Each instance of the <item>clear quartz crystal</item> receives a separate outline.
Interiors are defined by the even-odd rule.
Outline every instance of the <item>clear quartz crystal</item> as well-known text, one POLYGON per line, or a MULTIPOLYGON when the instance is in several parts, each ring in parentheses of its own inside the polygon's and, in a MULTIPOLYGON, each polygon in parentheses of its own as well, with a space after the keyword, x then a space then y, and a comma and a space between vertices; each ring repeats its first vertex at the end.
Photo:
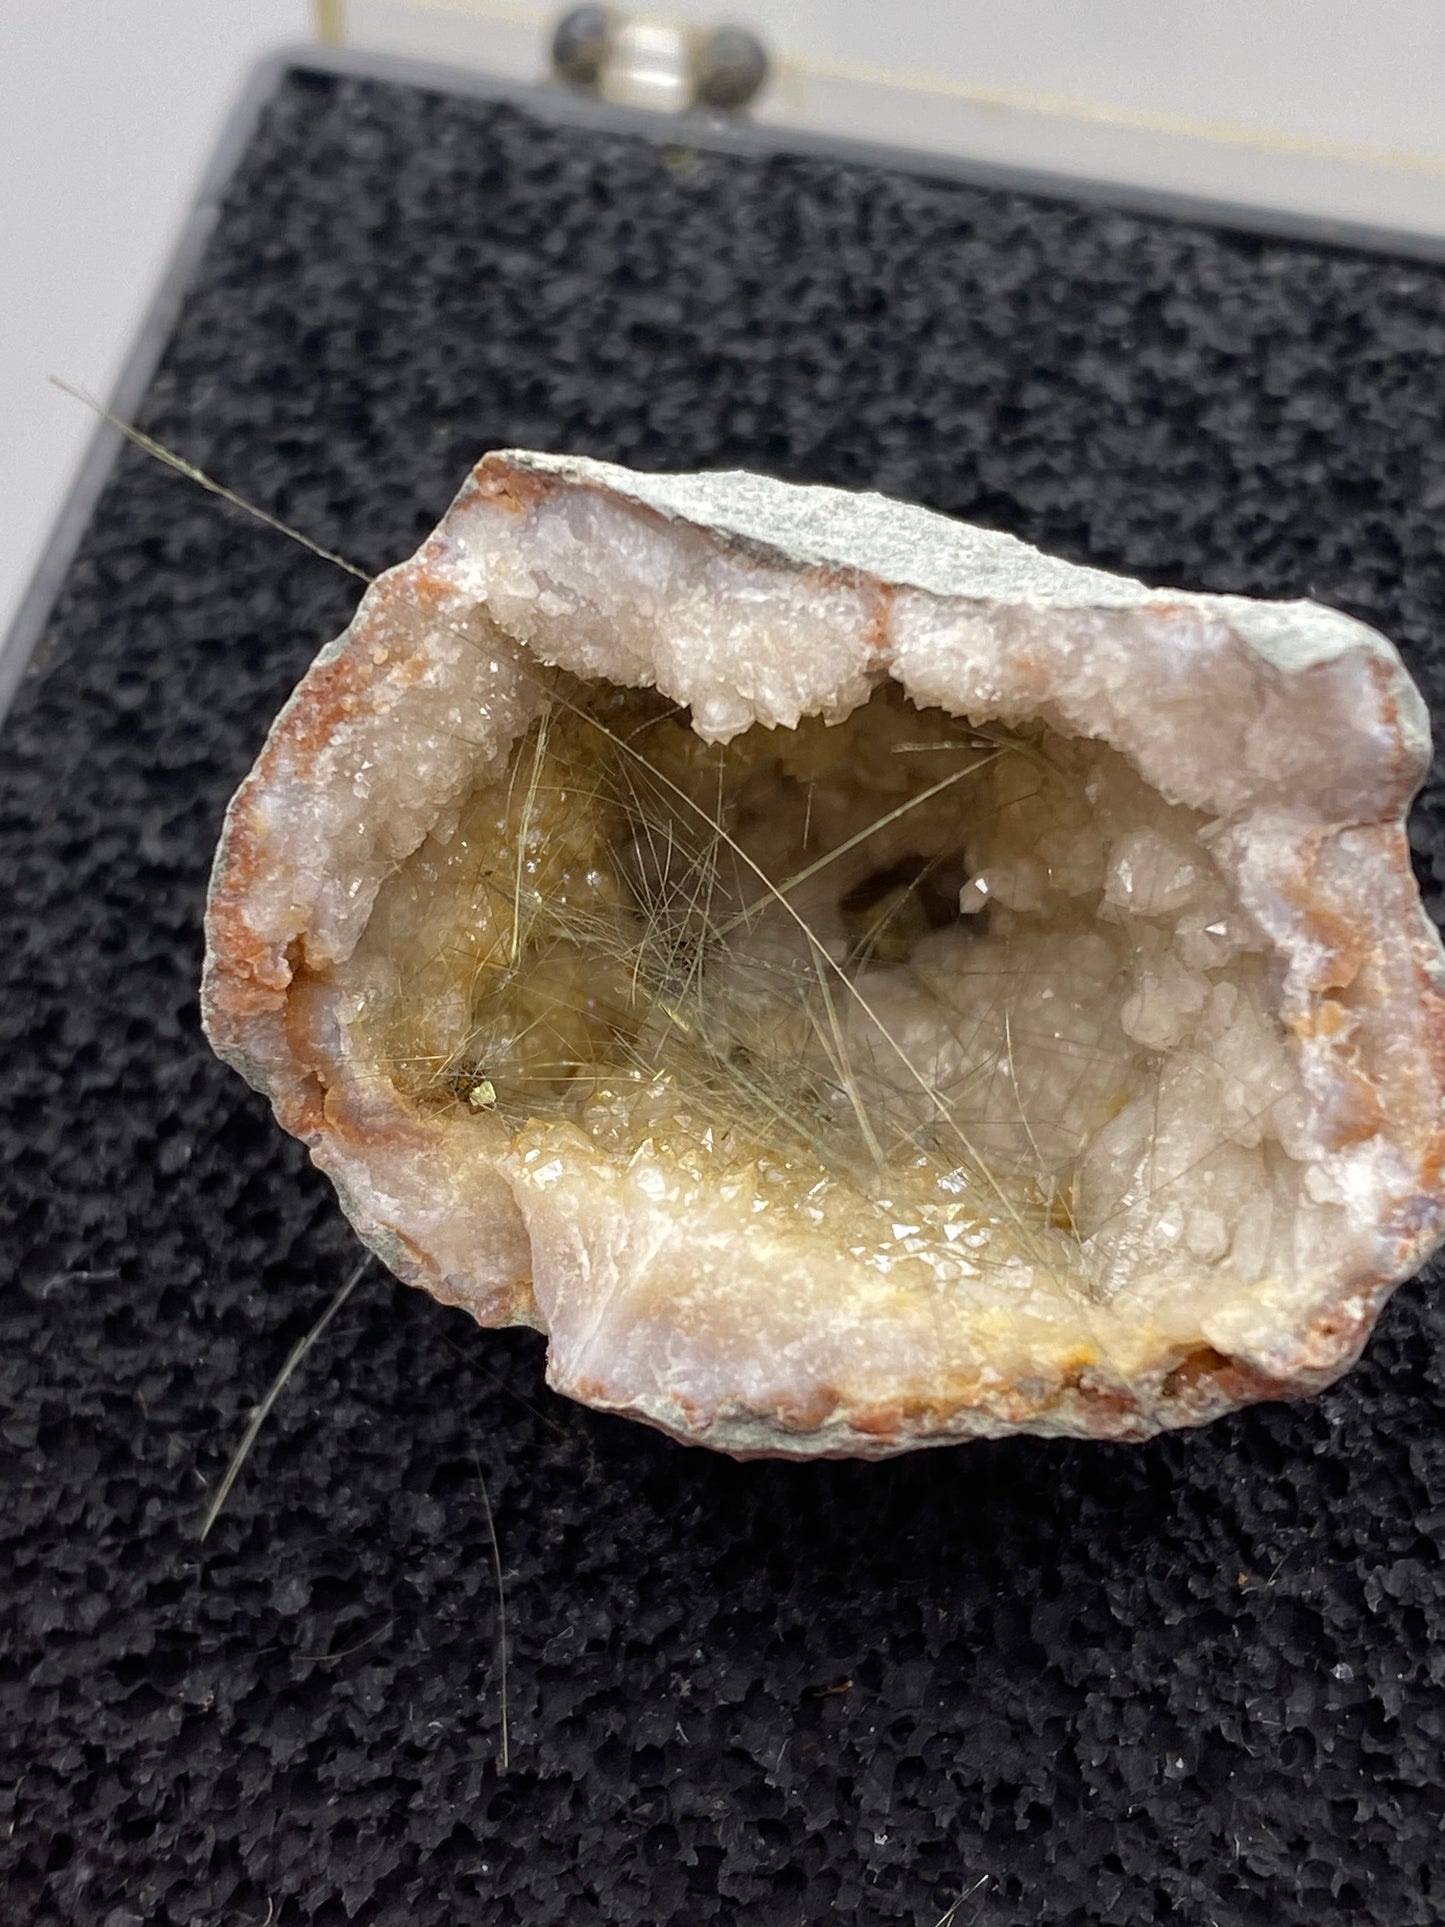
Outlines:
POLYGON ((577 1123, 600 1157, 625 1162, 642 1197, 679 1202, 710 1182, 746 1183, 749 1216, 838 1240, 861 1265, 955 1289, 987 1271, 1013 1289, 1036 1290, 1041 1271, 1064 1293, 1106 1300, 1147 1274, 1256 1275, 1275 1256, 1285 1217, 1249 1205, 1263 1195, 1317 1215, 1337 1207, 1303 1188, 1289 1148, 1297 1139, 1298 1084, 1257 961, 1258 937, 1229 898, 1193 813, 1165 802, 1112 750, 1043 733, 979 740, 951 720, 880 695, 835 728, 751 732, 724 750, 707 750, 637 696, 602 697, 574 692, 622 727, 660 769, 647 821, 608 805, 607 755, 564 705, 382 888, 353 973, 368 981, 358 1036, 423 1107, 458 1101, 544 1135, 550 1118, 577 1123), (915 901, 931 875, 965 875, 930 923, 915 901), (971 758, 978 769, 916 811, 900 808, 971 758), (667 786, 707 798, 705 829, 667 786), (511 931, 518 912, 532 920, 515 956, 511 931))
POLYGON ((1420 915, 1400 818, 1429 753, 1424 707, 1386 641, 1336 611, 1149 589, 877 497, 792 488, 755 476, 660 477, 516 451, 486 458, 418 557, 378 580, 346 638, 317 662, 232 808, 210 903, 205 1020, 218 1049, 271 1095, 386 1262, 491 1323, 530 1321, 548 1332, 553 1384, 729 1450, 887 1452, 972 1432, 1035 1428, 1134 1438, 1259 1396, 1318 1387, 1350 1362, 1391 1285, 1439 1241, 1445 959, 1420 915))

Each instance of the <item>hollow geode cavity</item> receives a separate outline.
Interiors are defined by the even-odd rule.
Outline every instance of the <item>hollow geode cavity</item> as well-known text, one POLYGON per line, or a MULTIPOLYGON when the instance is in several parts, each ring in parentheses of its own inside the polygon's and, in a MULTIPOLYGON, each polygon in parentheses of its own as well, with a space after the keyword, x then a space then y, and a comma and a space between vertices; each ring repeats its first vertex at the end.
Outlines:
POLYGON ((1442 1237, 1442 953, 1413 884, 1401 818, 1428 762, 1428 716, 1389 642, 1319 605, 1157 591, 885 499, 747 476, 650 477, 593 462, 509 451, 485 457, 423 549, 370 587, 350 628, 308 671, 231 806, 213 876, 203 1005, 208 1034, 329 1174, 357 1231, 396 1273, 491 1324, 528 1323, 547 1333, 550 1383, 577 1399, 737 1454, 865 1455, 1017 1430, 1133 1439, 1327 1383, 1356 1356, 1388 1292, 1442 1237))

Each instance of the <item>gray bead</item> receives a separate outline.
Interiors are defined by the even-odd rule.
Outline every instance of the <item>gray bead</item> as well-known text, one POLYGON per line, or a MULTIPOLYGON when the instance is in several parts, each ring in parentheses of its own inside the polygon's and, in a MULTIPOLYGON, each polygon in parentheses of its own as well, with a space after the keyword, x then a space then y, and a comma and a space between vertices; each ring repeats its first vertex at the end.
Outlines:
POLYGON ((559 21, 552 41, 552 63, 556 76, 574 86, 591 90, 597 86, 608 51, 611 34, 611 23, 608 10, 601 5, 585 4, 570 9, 559 21))
POLYGON ((710 32, 702 42, 697 59, 697 100, 699 104, 729 111, 741 109, 753 100, 765 82, 768 72, 767 54, 760 40, 747 30, 723 26, 710 32))

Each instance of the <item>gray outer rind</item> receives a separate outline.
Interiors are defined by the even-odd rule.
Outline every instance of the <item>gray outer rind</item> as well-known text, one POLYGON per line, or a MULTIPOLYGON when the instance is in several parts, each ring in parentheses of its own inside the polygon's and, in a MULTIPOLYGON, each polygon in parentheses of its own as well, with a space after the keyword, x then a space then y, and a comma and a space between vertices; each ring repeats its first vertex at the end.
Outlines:
MULTIPOLYGON (((1288 733, 1307 684, 1335 704, 1317 740, 1304 725, 1286 771, 1271 752, 1257 770, 1271 797, 1296 780, 1296 759, 1325 756, 1303 772, 1321 791, 1326 817, 1280 828, 1285 843, 1309 851, 1310 822, 1347 831, 1373 795, 1380 808, 1367 819, 1388 833, 1389 879, 1416 902, 1398 816, 1429 751, 1425 708, 1391 644, 1361 623, 1310 603, 1276 604, 1163 590, 1045 556, 1020 541, 879 497, 789 485, 747 474, 654 477, 591 461, 514 451, 486 456, 422 551, 371 587, 351 628, 324 652, 275 725, 260 763, 235 802, 213 883, 212 930, 232 924, 244 941, 222 936, 207 972, 206 1023, 221 1052, 264 1089, 335 1180, 358 1231, 397 1272, 490 1323, 529 1322, 526 1242, 513 1287, 477 1289, 406 1216, 367 1199, 366 1163, 347 1152, 329 1107, 299 1124, 312 1067, 294 1055, 286 989, 256 1001, 256 985, 285 980, 283 947, 297 931, 314 933, 318 873, 269 832, 266 806, 232 848, 237 811, 283 797, 306 818, 312 782, 335 785, 386 747, 390 708, 453 674, 459 608, 483 608, 508 639, 580 673, 651 682, 685 700, 657 671, 573 663, 527 631, 535 525, 560 498, 567 580, 544 590, 553 620, 617 621, 606 596, 589 602, 588 544, 603 542, 591 510, 573 519, 564 498, 630 510, 645 568, 633 587, 651 595, 650 558, 675 551, 709 598, 743 587, 729 658, 706 671, 715 678, 751 672, 753 572, 777 609, 796 597, 845 616, 850 707, 876 678, 891 672, 924 703, 973 702, 946 680, 917 695, 899 640, 941 620, 969 630, 973 672, 993 676, 991 612, 1018 618, 1009 673, 1032 704, 1059 696, 1044 638, 1059 629, 1084 661, 1107 634, 1127 669, 1128 717, 1145 760, 1159 761, 1163 711, 1134 688, 1145 638, 1188 685, 1197 661, 1252 660, 1271 695, 1257 722, 1288 733), (274 926, 266 892, 294 871, 296 925, 274 926), (1350 775, 1330 767, 1331 727, 1348 739, 1350 775), (496 611, 521 599, 521 629, 496 611), (303 742, 311 776, 289 761, 303 742), (732 561, 715 574, 707 555, 732 561)), ((1166 1411, 1153 1397, 1127 1411, 1117 1388, 1066 1386, 1044 1405, 1029 1393, 988 1411, 970 1404, 898 1415, 885 1426, 837 1418, 800 1426, 783 1410, 743 1409, 727 1393, 706 1413, 666 1389, 575 1381, 553 1347, 549 1368, 559 1390, 735 1454, 882 1456, 927 1444, 1024 1430, 1123 1438, 1207 1419, 1248 1400, 1316 1390, 1352 1362, 1389 1290, 1441 1235, 1435 1150, 1379 1221, 1379 1261, 1352 1278, 1317 1327, 1282 1329, 1223 1379, 1208 1373, 1166 1411)), ((1409 1077, 1430 1113, 1421 1129, 1440 1140, 1445 1024, 1432 1017, 1434 1040, 1409 1077)), ((1402 942, 1432 1010, 1440 1001, 1440 946, 1424 925, 1402 942)), ((1383 872, 1367 867, 1368 898, 1345 903, 1346 919, 1375 939, 1401 922, 1381 909, 1383 872)), ((827 661, 795 660, 812 692, 792 713, 826 713, 835 630, 818 631, 827 661)), ((1062 726, 1113 741, 1105 721, 1078 709, 1062 726)), ((754 710, 760 720, 788 722, 789 689, 754 710)), ((1215 706, 1213 756, 1230 756, 1230 734, 1215 706)), ((660 648, 677 642, 675 619, 651 614, 660 648)), ((322 933, 321 966, 350 954, 322 933)), ((430 1163, 425 1219, 437 1220, 436 1175, 430 1163)), ((411 785, 407 809, 422 810, 430 795, 411 785)), ((1265 864, 1258 887, 1275 887, 1265 864)))
POLYGON ((930 510, 873 493, 792 484, 745 471, 679 475, 642 473, 593 459, 506 449, 496 458, 541 476, 601 489, 670 519, 693 524, 767 559, 800 566, 843 570, 947 599, 1125 610, 1162 602, 1196 609, 1223 620, 1261 659, 1291 674, 1351 651, 1364 651, 1389 664, 1399 679, 1402 728, 1425 766, 1429 764, 1430 715, 1392 643, 1369 626, 1339 611, 1307 600, 1270 603, 1239 596, 1152 589, 1137 580, 1052 557, 1008 534, 962 523, 930 510))

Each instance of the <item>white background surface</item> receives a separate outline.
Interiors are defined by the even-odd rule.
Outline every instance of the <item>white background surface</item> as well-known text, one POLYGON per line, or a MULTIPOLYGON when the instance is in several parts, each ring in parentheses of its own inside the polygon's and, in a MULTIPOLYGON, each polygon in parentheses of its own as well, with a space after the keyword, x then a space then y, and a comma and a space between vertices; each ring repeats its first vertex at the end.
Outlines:
MULTIPOLYGON (((1445 234, 1445 0, 889 0, 653 0, 655 9, 694 20, 751 22, 785 58, 760 117, 973 156, 1445 234)), ((162 273, 229 110, 258 58, 310 38, 316 21, 309 0, 0 0, 0 638, 41 553, 94 425, 83 407, 47 386, 51 373, 105 398, 162 273)), ((521 0, 341 0, 348 41, 536 78, 557 7, 521 0)))
POLYGON ((0 638, 9 626, 95 425, 87 409, 48 385, 51 374, 107 399, 184 221, 228 110, 255 61, 277 46, 309 39, 312 13, 306 0, 0 0, 0 638))
MULTIPOLYGON (((757 105, 759 119, 1024 167, 1445 236, 1445 0, 890 0, 659 0, 662 13, 702 25, 730 19, 758 30, 776 56, 776 82, 757 105)), ((535 0, 337 0, 349 38, 359 44, 416 52, 530 78, 544 62, 555 7, 535 0)), ((626 12, 652 11, 646 0, 621 1, 626 12)))

